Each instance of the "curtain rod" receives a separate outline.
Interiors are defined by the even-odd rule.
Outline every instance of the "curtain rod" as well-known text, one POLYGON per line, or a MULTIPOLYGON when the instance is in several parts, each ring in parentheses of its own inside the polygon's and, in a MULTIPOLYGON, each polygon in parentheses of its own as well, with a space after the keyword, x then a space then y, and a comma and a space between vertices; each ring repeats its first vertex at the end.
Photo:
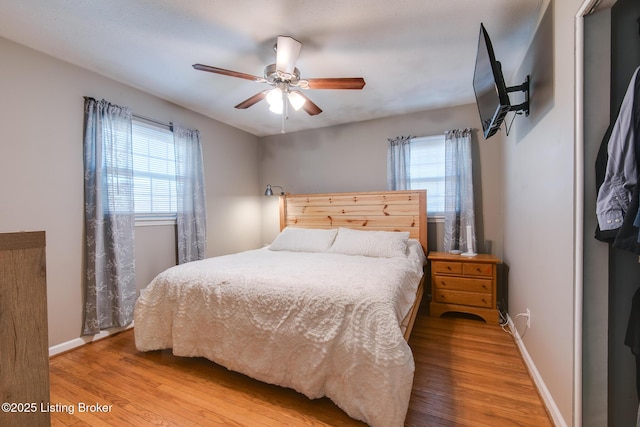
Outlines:
POLYGON ((131 114, 134 118, 142 120, 155 124, 169 128, 172 128, 172 124, 170 121, 169 123, 160 121, 155 119, 144 116, 137 114, 131 114))

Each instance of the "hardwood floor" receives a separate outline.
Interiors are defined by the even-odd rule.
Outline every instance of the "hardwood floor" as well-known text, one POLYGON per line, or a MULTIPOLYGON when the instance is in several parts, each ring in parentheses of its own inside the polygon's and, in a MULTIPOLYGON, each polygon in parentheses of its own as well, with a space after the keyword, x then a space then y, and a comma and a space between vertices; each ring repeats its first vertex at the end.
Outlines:
MULTIPOLYGON (((328 399, 310 400, 294 391, 262 383, 228 370, 204 359, 181 358, 173 356, 169 350, 141 353, 135 349, 133 331, 129 330, 52 358, 50 362, 51 400, 52 410, 52 425, 131 426, 161 425, 280 426, 360 426, 365 424, 351 419, 328 399), (80 412, 80 402, 91 405, 102 405, 80 412), (87 411, 101 409, 106 412, 87 411)), ((499 327, 486 325, 483 321, 455 318, 434 318, 421 311, 417 317, 410 343, 414 353, 416 369, 412 396, 406 426, 548 426, 552 425, 512 338, 499 327)))
POLYGON ((406 425, 419 426, 553 426, 549 417, 512 337, 498 326, 490 326, 481 321, 456 318, 435 318, 426 316, 421 317, 419 327, 414 328, 410 341, 416 364, 413 389, 406 425))

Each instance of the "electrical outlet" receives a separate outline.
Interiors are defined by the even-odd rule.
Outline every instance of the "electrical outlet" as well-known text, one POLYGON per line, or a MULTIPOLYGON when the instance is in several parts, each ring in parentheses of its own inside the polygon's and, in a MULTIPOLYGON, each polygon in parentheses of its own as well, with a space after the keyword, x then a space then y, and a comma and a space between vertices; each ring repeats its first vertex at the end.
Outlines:
POLYGON ((531 326, 531 313, 529 309, 527 307, 526 311, 527 323, 527 328, 530 328, 531 326))

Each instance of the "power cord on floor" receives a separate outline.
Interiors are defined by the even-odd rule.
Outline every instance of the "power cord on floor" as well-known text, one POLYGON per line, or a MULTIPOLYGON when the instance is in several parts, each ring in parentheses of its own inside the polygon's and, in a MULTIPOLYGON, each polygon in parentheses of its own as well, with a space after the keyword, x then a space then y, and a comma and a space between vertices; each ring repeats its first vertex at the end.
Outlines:
MULTIPOLYGON (((513 327, 518 337, 523 338, 528 330, 526 322, 525 327, 523 334, 519 332, 517 323, 519 318, 527 318, 529 314, 525 313, 518 313, 513 321, 513 327)), ((506 314, 500 312, 500 325, 503 330, 512 336, 516 336, 516 334, 507 328, 508 324, 508 318, 506 314)))

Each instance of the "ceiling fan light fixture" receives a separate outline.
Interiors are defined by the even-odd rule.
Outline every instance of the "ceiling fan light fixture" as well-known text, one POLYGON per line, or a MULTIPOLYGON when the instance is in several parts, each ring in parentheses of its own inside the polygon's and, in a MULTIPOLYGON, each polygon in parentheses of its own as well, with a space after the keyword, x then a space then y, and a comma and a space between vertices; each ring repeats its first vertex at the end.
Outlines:
POLYGON ((281 105, 282 101, 282 90, 278 87, 277 87, 267 92, 266 99, 266 100, 269 104, 270 105, 280 103, 281 105))
POLYGON ((293 91, 288 94, 288 99, 291 104, 296 111, 300 110, 304 104, 305 104, 306 100, 298 91, 293 91))
POLYGON ((276 114, 282 114, 283 112, 283 105, 281 101, 280 103, 276 103, 270 104, 269 109, 272 112, 276 114))
POLYGON ((266 100, 269 105, 269 110, 277 114, 282 114, 283 110, 283 94, 282 90, 278 87, 276 87, 268 92, 266 96, 266 100))

